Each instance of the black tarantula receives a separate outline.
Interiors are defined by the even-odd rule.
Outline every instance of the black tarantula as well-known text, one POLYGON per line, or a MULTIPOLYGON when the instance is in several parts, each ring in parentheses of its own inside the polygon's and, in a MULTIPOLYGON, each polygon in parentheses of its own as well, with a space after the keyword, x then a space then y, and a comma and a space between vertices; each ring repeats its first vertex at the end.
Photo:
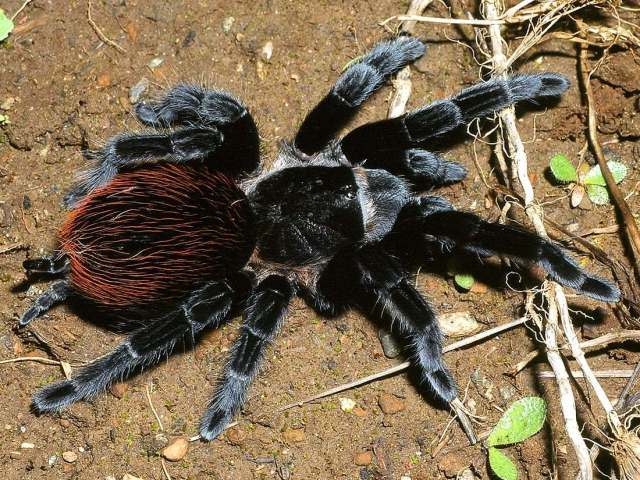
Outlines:
POLYGON ((474 85, 446 100, 438 101, 401 116, 363 125, 336 141, 336 134, 353 118, 360 105, 400 69, 424 54, 425 46, 415 38, 403 37, 381 43, 346 69, 331 90, 305 118, 292 144, 284 144, 271 169, 261 171, 257 127, 245 107, 229 94, 192 85, 177 85, 158 101, 138 104, 135 113, 150 132, 117 135, 92 154, 97 163, 64 199, 71 211, 60 231, 58 250, 49 257, 24 261, 28 274, 61 276, 19 320, 21 328, 69 296, 82 299, 129 335, 116 349, 84 367, 75 377, 43 387, 32 397, 36 412, 56 412, 76 401, 94 397, 110 385, 160 361, 182 344, 192 345, 204 331, 218 327, 242 311, 244 321, 200 425, 202 439, 216 438, 242 406, 267 346, 281 327, 291 299, 297 294, 322 315, 336 316, 351 306, 393 324, 408 346, 410 359, 419 377, 419 386, 446 403, 456 397, 456 386, 442 358, 442 337, 433 310, 409 280, 410 272, 424 264, 441 261, 458 252, 482 257, 497 254, 540 264, 553 280, 601 301, 618 301, 619 291, 609 283, 586 273, 556 245, 520 228, 485 222, 472 213, 457 211, 443 198, 414 193, 463 180, 465 168, 425 149, 479 116, 484 117, 513 104, 561 94, 570 86, 563 76, 553 73, 524 74, 474 85))

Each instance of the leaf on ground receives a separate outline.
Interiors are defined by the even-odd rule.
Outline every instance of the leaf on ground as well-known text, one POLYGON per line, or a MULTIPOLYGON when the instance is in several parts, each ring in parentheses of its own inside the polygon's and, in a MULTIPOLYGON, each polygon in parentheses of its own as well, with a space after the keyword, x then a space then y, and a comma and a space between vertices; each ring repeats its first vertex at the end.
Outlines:
POLYGON ((538 432, 543 426, 546 415, 546 403, 541 397, 525 397, 513 403, 494 428, 488 438, 487 442, 488 446, 496 446, 507 445, 523 441, 538 432))
POLYGON ((0 8, 0 42, 7 38, 9 34, 14 28, 14 24, 12 20, 5 15, 4 11, 0 8))
MULTIPOLYGON (((586 175, 583 182, 588 185, 596 185, 606 187, 606 182, 602 173, 599 165, 592 168, 586 175)), ((607 164, 616 183, 620 183, 624 179, 627 174, 627 167, 623 163, 615 161, 609 161, 607 164)))
POLYGON ((578 179, 577 172, 575 168, 571 162, 567 158, 567 157, 561 154, 558 154, 551 158, 550 164, 550 168, 552 173, 556 180, 567 183, 570 182, 576 182, 578 179))
POLYGON ((605 205, 610 203, 610 199, 608 191, 606 187, 598 185, 587 185, 587 194, 592 202, 597 205, 605 205))
POLYGON ((454 275, 454 282, 461 288, 465 290, 470 290, 475 282, 474 277, 470 274, 462 273, 458 273, 454 275))
POLYGON ((517 468, 511 459, 494 447, 490 447, 488 452, 489 462, 492 471, 502 480, 517 480, 518 476, 517 468))

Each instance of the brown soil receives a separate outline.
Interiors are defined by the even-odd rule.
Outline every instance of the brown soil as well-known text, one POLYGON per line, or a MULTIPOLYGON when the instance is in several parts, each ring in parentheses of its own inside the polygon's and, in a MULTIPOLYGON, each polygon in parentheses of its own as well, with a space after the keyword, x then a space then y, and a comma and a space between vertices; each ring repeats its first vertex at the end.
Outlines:
MULTIPOLYGON (((20 247, 0 254, 0 359, 22 356, 56 356, 72 364, 87 361, 112 348, 120 340, 60 306, 35 323, 30 333, 17 335, 16 320, 46 284, 16 290, 23 281, 22 260, 49 251, 65 214, 60 200, 84 161, 80 150, 84 139, 93 145, 121 131, 137 128, 128 97, 130 88, 146 77, 152 82, 145 96, 181 80, 203 81, 243 97, 259 123, 266 159, 273 159, 279 140, 291 137, 299 122, 348 62, 388 35, 377 22, 406 10, 405 2, 386 0, 372 2, 292 2, 277 0, 246 2, 94 1, 92 16, 105 34, 127 50, 124 54, 102 43, 87 21, 86 2, 34 0, 17 19, 17 33, 0 46, 0 100, 11 123, 0 130, 0 251, 14 243, 20 247), (267 41, 273 41, 273 58, 260 63, 257 53, 267 41), (230 16, 236 19, 226 33, 223 22, 230 16), (157 57, 164 62, 151 70, 147 64, 157 57)), ((386 368, 395 363, 383 356, 375 327, 356 312, 332 321, 319 318, 297 300, 281 335, 270 352, 237 427, 211 443, 193 442, 184 460, 166 465, 172 479, 296 478, 301 479, 445 478, 472 464, 479 478, 489 477, 481 447, 467 447, 466 438, 447 413, 424 400, 403 374, 341 394, 358 402, 358 415, 341 411, 337 397, 276 414, 278 407, 319 391, 386 368), (405 407, 395 414, 383 415, 377 399, 387 392, 405 407), (444 431, 451 437, 431 456, 444 431), (267 420, 251 423, 258 416, 267 420)), ((0 365, 4 384, 0 391, 0 469, 5 479, 120 479, 127 473, 146 479, 165 479, 157 452, 163 441, 144 392, 148 385, 167 437, 195 434, 198 420, 237 327, 237 322, 209 336, 195 351, 181 354, 135 378, 125 386, 94 401, 73 406, 60 415, 37 417, 30 412, 30 396, 38 387, 63 377, 59 367, 29 362, 0 365), (73 463, 62 459, 63 451, 78 454, 73 463), (35 448, 20 448, 25 441, 35 448)), ((544 478, 555 468, 561 479, 575 476, 574 458, 563 430, 554 381, 536 380, 535 371, 549 369, 543 362, 514 378, 505 375, 526 353, 537 347, 528 329, 520 328, 446 357, 463 393, 487 422, 477 430, 488 430, 510 402, 525 395, 542 394, 550 403, 549 421, 541 434, 507 452, 516 459, 524 478, 544 478)), ((617 221, 612 208, 570 209, 564 191, 547 181, 544 171, 550 157, 560 151, 574 160, 584 144, 585 110, 575 84, 554 110, 526 113, 519 125, 527 143, 535 189, 548 217, 581 230, 611 225, 617 221)), ((632 146, 639 134, 637 65, 631 55, 616 53, 594 85, 605 140, 620 139, 606 147, 631 168, 622 190, 630 194, 638 180, 638 150, 632 146)), ((427 58, 413 76, 412 108, 452 93, 478 79, 478 68, 465 46, 448 40, 461 34, 452 28, 420 24, 416 32, 430 44, 427 58)), ((416 282, 440 313, 467 310, 486 324, 504 323, 520 315, 523 294, 502 288, 499 280, 485 292, 460 293, 443 276, 420 274, 416 282)), ((440 192, 458 206, 495 220, 500 213, 495 205, 485 206, 486 189, 477 166, 491 179, 488 147, 468 139, 447 154, 466 165, 471 173, 465 182, 440 192)), ((523 71, 554 70, 576 79, 575 53, 569 44, 545 43, 518 67, 523 71)), ((592 355, 594 368, 619 369, 635 364, 637 354, 618 348, 592 355)), ((358 124, 385 116, 391 89, 385 88, 370 101, 356 120, 358 124)), ((617 235, 600 235, 592 240, 623 260, 624 254, 617 235)), ((611 398, 619 393, 623 380, 602 380, 611 398)), ((594 422, 586 397, 581 397, 581 421, 594 422)), ((612 319, 594 327, 598 335, 620 327, 612 319)), ((22 4, 22 0, 6 0, 2 7, 11 14, 22 4)), ((601 266, 583 257, 587 269, 608 276, 601 266)), ((588 310, 598 305, 583 298, 570 298, 588 310)), ((434 4, 430 14, 446 16, 443 6, 434 4)), ((638 208, 638 196, 629 197, 632 210, 638 208)))

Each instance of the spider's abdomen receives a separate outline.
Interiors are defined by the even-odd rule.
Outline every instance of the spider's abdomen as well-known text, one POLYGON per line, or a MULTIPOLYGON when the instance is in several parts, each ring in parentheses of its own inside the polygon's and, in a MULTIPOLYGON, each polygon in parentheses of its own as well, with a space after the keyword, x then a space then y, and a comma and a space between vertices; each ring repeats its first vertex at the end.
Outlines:
POLYGON ((253 215, 244 194, 230 178, 221 173, 182 165, 161 164, 119 174, 108 184, 89 195, 70 214, 60 231, 61 250, 70 258, 72 284, 78 294, 101 305, 124 308, 165 302, 182 297, 198 285, 213 279, 221 279, 243 267, 254 249, 253 215))

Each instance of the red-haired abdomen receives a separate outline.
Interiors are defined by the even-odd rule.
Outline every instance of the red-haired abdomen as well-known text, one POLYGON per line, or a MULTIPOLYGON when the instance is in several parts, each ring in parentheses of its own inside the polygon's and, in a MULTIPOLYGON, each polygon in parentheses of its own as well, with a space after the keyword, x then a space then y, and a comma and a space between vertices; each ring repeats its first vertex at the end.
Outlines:
POLYGON ((78 294, 104 306, 124 308, 171 302, 184 296, 208 280, 222 279, 245 265, 255 245, 251 210, 245 195, 230 178, 221 173, 182 165, 159 164, 118 174, 109 184, 94 191, 70 213, 59 234, 61 248, 69 257, 71 264, 71 282, 78 294))

